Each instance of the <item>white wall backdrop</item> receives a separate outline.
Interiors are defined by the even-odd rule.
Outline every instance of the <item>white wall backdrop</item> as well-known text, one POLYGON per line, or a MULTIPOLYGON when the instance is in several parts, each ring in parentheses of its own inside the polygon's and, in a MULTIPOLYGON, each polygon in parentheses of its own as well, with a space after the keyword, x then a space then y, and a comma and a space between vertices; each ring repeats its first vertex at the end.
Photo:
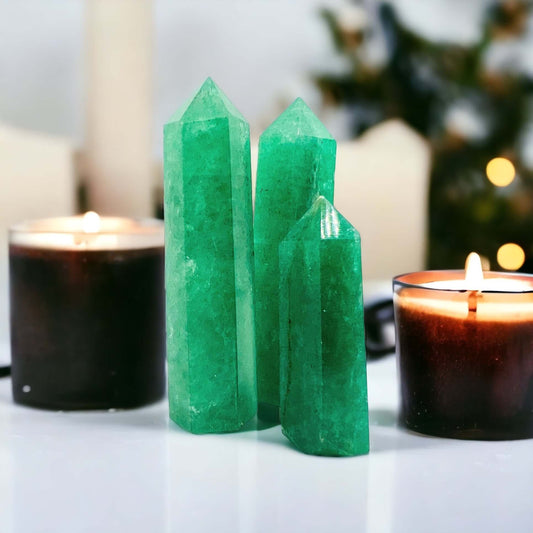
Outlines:
POLYGON ((81 140, 83 128, 83 70, 81 63, 83 56, 83 2, 79 0, 0 0, 0 120, 15 126, 69 136, 81 140))

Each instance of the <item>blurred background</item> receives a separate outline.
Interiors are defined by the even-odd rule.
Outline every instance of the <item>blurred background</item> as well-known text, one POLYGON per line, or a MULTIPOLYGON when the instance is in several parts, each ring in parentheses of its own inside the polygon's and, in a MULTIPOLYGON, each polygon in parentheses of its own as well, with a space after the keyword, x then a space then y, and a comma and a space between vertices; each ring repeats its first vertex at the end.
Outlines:
POLYGON ((0 161, 2 248, 1 277, 6 280, 6 227, 21 219, 94 210, 104 214, 162 217, 162 128, 167 118, 211 75, 251 124, 253 161, 258 136, 297 96, 303 97, 338 141, 335 203, 362 234, 364 275, 367 281, 388 279, 397 273, 424 268, 463 268, 466 254, 476 250, 490 269, 533 272, 533 11, 530 1, 510 0, 360 0, 45 0, 0 0, 0 161))

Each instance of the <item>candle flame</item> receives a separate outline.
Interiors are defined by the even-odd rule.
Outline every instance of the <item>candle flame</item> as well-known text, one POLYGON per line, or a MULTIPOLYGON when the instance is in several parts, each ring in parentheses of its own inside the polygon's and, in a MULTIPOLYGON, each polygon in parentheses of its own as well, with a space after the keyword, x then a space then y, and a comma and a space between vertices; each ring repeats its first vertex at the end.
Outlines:
POLYGON ((93 211, 88 211, 83 217, 82 225, 84 233, 97 233, 100 228, 100 217, 97 213, 93 211))
POLYGON ((470 290, 480 290, 483 284, 484 278, 482 269, 481 258, 477 253, 473 252, 468 255, 466 260, 465 267, 465 280, 470 290))

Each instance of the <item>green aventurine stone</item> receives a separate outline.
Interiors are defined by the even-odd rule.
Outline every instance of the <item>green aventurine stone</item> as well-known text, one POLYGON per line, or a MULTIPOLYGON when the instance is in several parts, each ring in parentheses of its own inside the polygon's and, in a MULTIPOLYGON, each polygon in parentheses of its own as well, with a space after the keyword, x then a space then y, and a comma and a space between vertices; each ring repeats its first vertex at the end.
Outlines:
POLYGON ((166 261, 167 348, 170 418, 183 428, 194 433, 226 432, 237 430, 255 414, 257 405, 254 344, 253 277, 253 247, 249 128, 245 120, 212 80, 208 79, 190 102, 172 116, 164 130, 166 261))
POLYGON ((360 249, 360 238, 358 233, 325 198, 320 197, 290 232, 280 246, 280 265, 281 271, 280 294, 281 382, 280 390, 282 431, 297 448, 306 453, 318 455, 347 456, 369 453, 369 441, 366 366, 360 249))
POLYGON ((254 221, 255 249, 256 335, 258 390, 259 403, 279 406, 279 260, 278 254, 279 244, 291 228, 311 206, 319 194, 333 201, 336 142, 303 100, 298 99, 260 136, 254 221))

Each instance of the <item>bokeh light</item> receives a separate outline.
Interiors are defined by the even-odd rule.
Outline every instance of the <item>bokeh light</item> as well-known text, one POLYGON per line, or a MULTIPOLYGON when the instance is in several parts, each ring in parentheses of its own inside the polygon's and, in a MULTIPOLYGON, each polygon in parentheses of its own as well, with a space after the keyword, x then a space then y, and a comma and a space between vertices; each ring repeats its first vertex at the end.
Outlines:
POLYGON ((490 182, 499 187, 504 187, 510 184, 514 180, 516 173, 513 163, 508 159, 501 157, 497 157, 490 160, 486 167, 486 175, 490 182))
POLYGON ((497 256, 498 263, 504 270, 516 271, 524 264, 525 258, 525 253, 521 246, 514 243, 508 243, 503 245, 498 249, 497 256))

